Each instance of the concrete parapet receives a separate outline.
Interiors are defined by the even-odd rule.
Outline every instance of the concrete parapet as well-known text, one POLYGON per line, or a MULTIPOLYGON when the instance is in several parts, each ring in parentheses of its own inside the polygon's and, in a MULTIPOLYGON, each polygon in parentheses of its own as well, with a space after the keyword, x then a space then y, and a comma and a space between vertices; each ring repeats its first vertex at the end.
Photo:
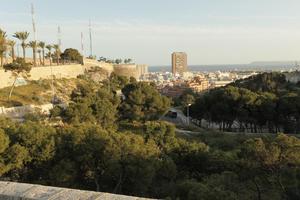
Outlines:
POLYGON ((37 185, 20 183, 12 182, 4 182, 0 181, 0 199, 7 200, 48 200, 52 199, 59 200, 77 200, 81 199, 88 200, 148 200, 145 198, 141 198, 129 196, 119 195, 107 193, 87 191, 71 189, 62 188, 37 185))

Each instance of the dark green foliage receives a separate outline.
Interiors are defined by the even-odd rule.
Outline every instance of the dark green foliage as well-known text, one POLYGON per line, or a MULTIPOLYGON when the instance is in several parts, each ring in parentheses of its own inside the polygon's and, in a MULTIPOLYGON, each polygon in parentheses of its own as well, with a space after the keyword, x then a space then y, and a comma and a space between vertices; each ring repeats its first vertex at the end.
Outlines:
POLYGON ((19 74, 25 72, 27 73, 30 72, 31 68, 32 67, 30 63, 26 63, 24 59, 20 58, 17 58, 14 62, 10 63, 4 65, 3 68, 7 71, 11 71, 13 73, 19 74))
POLYGON ((52 112, 52 117, 61 116, 65 122, 70 123, 81 123, 85 122, 92 123, 96 123, 100 125, 105 128, 112 128, 116 126, 115 121, 117 120, 118 112, 117 108, 118 108, 120 101, 119 97, 104 87, 96 88, 94 86, 91 82, 90 84, 78 85, 76 89, 72 92, 71 97, 72 102, 69 105, 65 110, 55 108, 52 112))
POLYGON ((104 80, 103 82, 103 86, 114 92, 118 92, 116 91, 120 90, 126 86, 129 82, 128 78, 124 76, 119 76, 117 75, 113 72, 112 72, 108 80, 104 80))
POLYGON ((154 120, 158 119, 169 109, 170 105, 170 101, 167 97, 160 95, 156 88, 149 84, 144 82, 135 82, 125 86, 122 90, 125 99, 123 101, 120 108, 121 114, 123 119, 132 120, 143 120, 141 121, 150 120, 154 120))
POLYGON ((77 49, 69 48, 65 49, 65 51, 60 55, 61 59, 65 59, 64 60, 75 62, 74 61, 81 64, 82 62, 83 64, 83 57, 79 52, 77 49))
POLYGON ((220 130, 224 131, 251 132, 259 133, 264 132, 279 133, 277 132, 294 133, 300 133, 300 89, 297 85, 286 81, 284 74, 278 73, 266 73, 251 77, 245 80, 240 80, 226 87, 215 89, 198 98, 195 103, 191 107, 191 116, 200 120, 204 119, 210 123, 214 123, 218 124, 220 130))

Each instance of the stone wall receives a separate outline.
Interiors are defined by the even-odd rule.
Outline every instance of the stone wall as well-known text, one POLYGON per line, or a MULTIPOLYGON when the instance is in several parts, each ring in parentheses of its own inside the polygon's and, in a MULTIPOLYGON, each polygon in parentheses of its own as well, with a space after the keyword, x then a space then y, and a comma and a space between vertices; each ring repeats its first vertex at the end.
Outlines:
POLYGON ((0 199, 5 200, 46 200, 50 199, 63 200, 77 200, 81 199, 100 200, 146 200, 145 198, 141 198, 129 196, 119 195, 107 193, 87 191, 71 189, 62 188, 37 185, 20 183, 12 182, 4 182, 0 181, 0 199))
MULTIPOLYGON (((4 107, 0 107, 0 116, 9 117, 9 118, 18 119, 22 119, 26 114, 30 113, 39 112, 43 114, 50 114, 50 110, 54 108, 53 104, 45 104, 43 105, 29 105, 13 107, 6 108, 4 107)), ((67 105, 60 104, 61 107, 65 107, 67 105)))

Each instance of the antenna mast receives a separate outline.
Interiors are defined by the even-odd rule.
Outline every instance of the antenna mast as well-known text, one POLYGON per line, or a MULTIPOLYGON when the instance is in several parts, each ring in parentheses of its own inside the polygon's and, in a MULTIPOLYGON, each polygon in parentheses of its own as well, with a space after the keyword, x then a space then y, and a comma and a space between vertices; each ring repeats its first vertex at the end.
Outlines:
POLYGON ((33 29, 34 37, 34 41, 36 41, 37 40, 36 31, 35 18, 34 7, 33 3, 31 3, 31 7, 32 21, 33 29))
POLYGON ((83 32, 81 32, 81 48, 82 56, 84 56, 84 51, 83 38, 83 32))
POLYGON ((89 20, 89 32, 90 46, 90 57, 93 57, 92 42, 92 31, 91 24, 91 20, 89 20))
POLYGON ((61 44, 62 46, 61 41, 61 29, 59 25, 57 31, 58 44, 60 49, 61 49, 61 44))

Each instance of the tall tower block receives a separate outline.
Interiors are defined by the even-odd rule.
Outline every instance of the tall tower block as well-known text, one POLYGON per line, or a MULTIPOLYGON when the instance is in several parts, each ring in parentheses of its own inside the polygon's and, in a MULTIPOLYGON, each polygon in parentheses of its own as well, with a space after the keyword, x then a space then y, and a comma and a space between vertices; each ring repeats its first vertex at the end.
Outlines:
POLYGON ((178 74, 182 76, 185 71, 186 73, 187 69, 187 54, 184 52, 176 52, 172 53, 172 71, 173 75, 174 75, 178 74))

